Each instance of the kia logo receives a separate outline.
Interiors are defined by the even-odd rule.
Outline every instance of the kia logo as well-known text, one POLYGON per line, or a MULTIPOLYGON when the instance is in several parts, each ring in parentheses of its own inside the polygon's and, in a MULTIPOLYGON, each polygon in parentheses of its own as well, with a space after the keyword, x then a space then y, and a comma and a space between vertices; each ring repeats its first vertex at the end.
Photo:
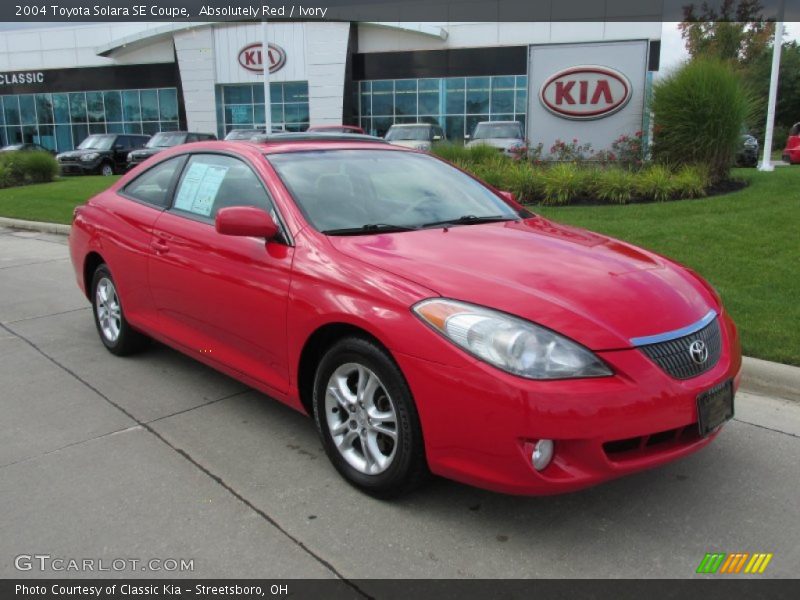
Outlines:
MULTIPOLYGON (((252 72, 259 73, 263 73, 263 47, 261 43, 253 43, 240 50, 238 57, 238 63, 244 68, 252 72)), ((286 59, 286 54, 283 48, 277 45, 270 43, 268 47, 269 73, 273 73, 279 70, 285 65, 286 59)))
POLYGON ((601 66, 578 66, 559 71, 544 82, 539 93, 540 102, 549 111, 559 117, 580 120, 600 119, 616 113, 625 107, 632 97, 632 86, 626 76, 617 70, 601 66))

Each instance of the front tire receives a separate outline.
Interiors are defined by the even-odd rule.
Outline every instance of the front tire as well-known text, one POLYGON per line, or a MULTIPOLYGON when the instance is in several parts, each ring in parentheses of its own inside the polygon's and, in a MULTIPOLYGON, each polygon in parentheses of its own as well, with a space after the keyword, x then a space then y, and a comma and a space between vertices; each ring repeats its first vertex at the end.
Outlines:
POLYGON ((103 163, 100 168, 100 174, 104 176, 113 176, 114 174, 114 168, 112 164, 108 163, 103 163))
POLYGON ((94 320, 101 340, 106 348, 112 353, 119 356, 129 355, 139 351, 146 346, 148 338, 131 327, 126 319, 120 298, 114 280, 107 265, 103 263, 97 267, 92 278, 91 293, 94 320))
POLYGON ((422 433, 416 408, 408 386, 400 370, 388 354, 374 343, 359 337, 350 337, 339 341, 326 352, 319 364, 315 375, 313 401, 314 417, 326 453, 336 469, 348 482, 366 493, 381 498, 390 498, 409 492, 424 481, 428 473, 425 457, 422 433))

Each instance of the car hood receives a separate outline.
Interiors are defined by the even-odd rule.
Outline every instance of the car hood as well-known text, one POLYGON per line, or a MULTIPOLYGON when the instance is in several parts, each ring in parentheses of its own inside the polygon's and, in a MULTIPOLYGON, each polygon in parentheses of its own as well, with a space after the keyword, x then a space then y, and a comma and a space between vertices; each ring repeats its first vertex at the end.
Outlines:
POLYGON ((468 147, 473 147, 481 145, 487 145, 495 148, 504 149, 504 150, 524 142, 520 139, 516 138, 486 138, 484 139, 472 140, 465 145, 468 147))
POLYGON ((101 154, 106 151, 91 149, 77 149, 61 153, 56 156, 57 159, 66 158, 78 158, 84 155, 98 153, 96 154, 101 154))
POLYGON ((594 350, 631 348, 630 339, 676 330, 698 321, 716 306, 711 293, 685 269, 659 256, 614 239, 536 217, 520 221, 440 228, 398 233, 329 238, 336 249, 345 254, 422 285, 443 296, 494 308, 535 322, 566 335, 594 350))
POLYGON ((389 144, 408 148, 415 149, 419 146, 423 146, 430 147, 431 143, 430 141, 422 140, 394 140, 392 141, 388 141, 389 144))
POLYGON ((130 152, 131 155, 137 157, 147 157, 152 156, 166 149, 167 148, 143 148, 141 149, 134 150, 130 152))

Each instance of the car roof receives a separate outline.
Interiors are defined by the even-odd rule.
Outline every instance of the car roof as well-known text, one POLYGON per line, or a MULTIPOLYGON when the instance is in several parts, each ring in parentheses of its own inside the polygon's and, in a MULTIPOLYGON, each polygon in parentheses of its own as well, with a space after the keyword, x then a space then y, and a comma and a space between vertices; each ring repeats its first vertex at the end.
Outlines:
POLYGON ((507 121, 482 121, 476 124, 479 126, 480 125, 487 125, 504 124, 502 125, 509 124, 518 124, 522 125, 520 121, 511 120, 507 121))
POLYGON ((437 124, 421 122, 415 123, 407 123, 399 124, 397 123, 392 125, 391 128, 399 128, 418 127, 422 126, 433 127, 438 127, 439 125, 437 124))

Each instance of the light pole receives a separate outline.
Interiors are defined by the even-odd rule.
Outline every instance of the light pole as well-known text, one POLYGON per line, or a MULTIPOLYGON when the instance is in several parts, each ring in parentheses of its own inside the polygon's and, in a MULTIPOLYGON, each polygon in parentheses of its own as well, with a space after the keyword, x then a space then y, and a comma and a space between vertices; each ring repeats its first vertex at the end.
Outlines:
POLYGON ((779 5, 775 28, 775 34, 773 48, 772 67, 769 93, 767 119, 766 126, 762 160, 758 167, 759 171, 771 172, 775 169, 771 161, 775 112, 778 87, 781 52, 782 48, 783 28, 784 0, 781 0, 779 5))
POLYGON ((265 135, 271 135, 272 131, 271 106, 270 83, 270 70, 269 47, 267 24, 267 20, 265 18, 261 23, 262 51, 263 82, 264 88, 265 112, 265 135))

